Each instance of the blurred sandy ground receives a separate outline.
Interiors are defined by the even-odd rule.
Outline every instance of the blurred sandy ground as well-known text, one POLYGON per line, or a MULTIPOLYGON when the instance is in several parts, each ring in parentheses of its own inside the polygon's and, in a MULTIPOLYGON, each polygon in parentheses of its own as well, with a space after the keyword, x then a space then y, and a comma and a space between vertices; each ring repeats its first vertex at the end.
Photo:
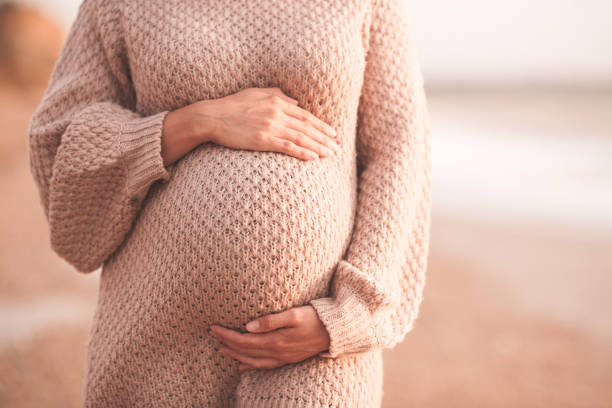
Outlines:
MULTIPOLYGON (((525 89, 504 91, 431 89, 427 92, 432 121, 434 165, 434 206, 431 253, 423 306, 415 328, 397 348, 385 351, 385 407, 612 407, 612 197, 612 92, 525 89)), ((0 370, 0 407, 78 407, 81 394, 87 332, 97 296, 98 272, 90 275, 79 274, 49 250, 48 231, 28 167, 26 125, 40 99, 64 34, 51 23, 32 13, 1 21, 0 122, 3 126, 0 141, 0 370), (6 42, 7 31, 21 43, 6 42)))

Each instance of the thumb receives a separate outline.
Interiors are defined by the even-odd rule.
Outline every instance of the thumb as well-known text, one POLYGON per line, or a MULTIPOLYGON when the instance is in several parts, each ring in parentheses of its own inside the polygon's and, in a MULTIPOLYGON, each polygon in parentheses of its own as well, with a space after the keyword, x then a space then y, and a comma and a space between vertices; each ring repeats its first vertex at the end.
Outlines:
POLYGON ((295 312, 290 309, 289 310, 277 313, 266 315, 247 323, 246 327, 249 332, 266 332, 285 327, 291 327, 295 326, 295 312))

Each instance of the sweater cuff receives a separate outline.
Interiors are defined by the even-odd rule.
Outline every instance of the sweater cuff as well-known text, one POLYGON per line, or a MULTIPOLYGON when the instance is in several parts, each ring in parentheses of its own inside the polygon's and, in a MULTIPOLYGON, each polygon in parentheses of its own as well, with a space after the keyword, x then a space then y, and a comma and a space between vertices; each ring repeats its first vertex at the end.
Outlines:
POLYGON ((320 319, 326 328, 330 338, 330 346, 328 351, 319 353, 319 357, 334 358, 347 354, 368 351, 378 344, 378 338, 372 322, 372 316, 365 304, 348 286, 340 285, 335 297, 327 297, 314 299, 309 302, 315 309, 320 319))
POLYGON ((163 111, 150 116, 131 119, 122 123, 119 139, 121 150, 127 170, 127 186, 129 196, 141 199, 145 196, 151 184, 158 179, 168 180, 170 176, 164 164, 161 154, 161 146, 163 123, 165 118, 169 111, 163 111))

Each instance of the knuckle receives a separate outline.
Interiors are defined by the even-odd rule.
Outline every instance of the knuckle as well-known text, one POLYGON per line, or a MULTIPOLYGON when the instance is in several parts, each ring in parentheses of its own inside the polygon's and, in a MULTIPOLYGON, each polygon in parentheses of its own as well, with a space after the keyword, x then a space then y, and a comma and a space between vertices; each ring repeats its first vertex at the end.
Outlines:
POLYGON ((261 121, 263 126, 267 128, 270 128, 274 122, 272 114, 269 114, 264 117, 263 117, 261 121))
POLYGON ((270 104, 274 107, 278 107, 282 103, 282 99, 280 96, 273 94, 274 95, 270 95, 270 104))
POLYGON ((289 153, 294 152, 295 148, 295 144, 294 143, 290 141, 285 139, 286 140, 281 141, 281 146, 284 151, 289 152, 289 153))
POLYGON ((287 343, 285 339, 279 338, 277 339, 275 339, 273 343, 273 347, 278 350, 285 350, 287 346, 287 343))
POLYGON ((295 134, 295 141, 299 144, 304 144, 305 140, 306 140, 306 136, 303 132, 297 131, 295 134))
POLYGON ((265 131, 261 130, 257 130, 259 131, 255 131, 253 135, 253 139, 256 143, 260 143, 264 142, 266 138, 266 134, 265 131))
POLYGON ((268 118, 272 120, 273 122, 279 120, 280 118, 281 113, 280 109, 278 109, 272 108, 268 115, 268 118))

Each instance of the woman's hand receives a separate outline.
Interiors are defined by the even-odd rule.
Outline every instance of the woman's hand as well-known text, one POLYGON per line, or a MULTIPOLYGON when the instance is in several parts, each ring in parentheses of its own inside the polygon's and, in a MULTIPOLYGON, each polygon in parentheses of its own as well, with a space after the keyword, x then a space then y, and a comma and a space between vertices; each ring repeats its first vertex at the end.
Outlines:
POLYGON ((174 149, 169 142, 165 143, 161 153, 168 156, 164 161, 170 163, 198 144, 210 141, 225 146, 238 149, 281 152, 305 160, 311 160, 332 155, 338 148, 333 139, 337 134, 332 127, 309 112, 297 106, 298 101, 284 94, 280 88, 247 88, 222 98, 199 101, 169 113, 166 126, 168 133, 190 135, 180 138, 167 137, 174 140, 187 139, 186 147, 174 149))
POLYGON ((211 333, 224 344, 219 351, 240 361, 239 370, 256 369, 273 369, 289 363, 295 363, 329 349, 330 340, 327 330, 319 318, 315 309, 310 305, 306 305, 289 309, 283 312, 266 315, 258 318, 248 323, 247 328, 250 333, 243 333, 216 325, 211 325, 211 333))

